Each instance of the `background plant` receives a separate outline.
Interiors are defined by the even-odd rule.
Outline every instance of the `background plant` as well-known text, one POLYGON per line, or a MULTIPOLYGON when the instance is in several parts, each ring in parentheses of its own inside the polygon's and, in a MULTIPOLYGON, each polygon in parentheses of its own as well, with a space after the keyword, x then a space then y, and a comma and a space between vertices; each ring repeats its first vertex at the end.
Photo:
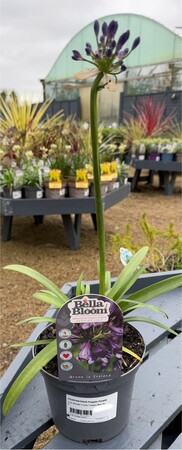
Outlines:
POLYGON ((175 229, 174 223, 170 222, 164 231, 162 231, 150 225, 145 214, 143 214, 139 223, 143 233, 140 244, 136 244, 135 236, 129 223, 126 226, 125 232, 122 236, 121 233, 117 233, 111 237, 112 247, 113 252, 116 256, 118 258, 120 248, 123 247, 134 253, 137 252, 141 245, 149 245, 149 251, 146 258, 146 265, 147 263, 146 272, 152 272, 165 271, 182 269, 182 236, 175 229))

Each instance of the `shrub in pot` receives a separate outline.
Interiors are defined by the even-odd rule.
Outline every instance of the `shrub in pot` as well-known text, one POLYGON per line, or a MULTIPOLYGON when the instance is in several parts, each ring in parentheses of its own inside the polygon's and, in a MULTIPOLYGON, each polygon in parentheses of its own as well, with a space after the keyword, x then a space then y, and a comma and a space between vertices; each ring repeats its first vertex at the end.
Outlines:
POLYGON ((159 146, 157 142, 155 142, 155 140, 151 138, 147 138, 145 141, 147 156, 149 160, 155 161, 159 161, 160 159, 159 146))
POLYGON ((41 186, 42 181, 40 171, 37 166, 32 166, 28 165, 24 170, 23 179, 23 183, 24 197, 27 198, 39 199, 43 197, 43 190, 41 186))
POLYGON ((175 154, 174 144, 169 140, 163 140, 162 144, 161 142, 160 156, 160 160, 166 162, 170 162, 174 160, 175 154))
MULTIPOLYGON (((44 276, 32 269, 20 265, 7 266, 6 269, 16 270, 33 278, 46 288, 35 294, 34 298, 45 301, 58 310, 56 318, 38 317, 28 318, 25 322, 50 322, 51 324, 35 342, 21 345, 29 345, 36 346, 34 357, 13 383, 5 399, 3 406, 3 413, 7 414, 9 410, 31 379, 41 370, 45 379, 54 421, 64 435, 74 440, 107 440, 119 433, 127 421, 135 372, 141 359, 144 349, 143 339, 134 328, 128 326, 128 322, 142 320, 137 316, 127 317, 127 312, 142 307, 144 302, 147 308, 163 313, 159 308, 147 304, 150 299, 181 285, 181 277, 177 276, 148 287, 132 295, 127 295, 128 290, 144 270, 146 266, 141 264, 147 252, 147 247, 142 248, 132 257, 115 282, 112 287, 110 273, 106 271, 105 260, 105 242, 104 219, 100 180, 100 167, 98 155, 97 118, 97 93, 103 88, 112 86, 110 80, 104 73, 115 74, 124 70, 122 61, 126 55, 122 53, 122 59, 118 53, 129 37, 129 32, 125 32, 119 39, 116 46, 116 55, 114 59, 120 58, 115 63, 105 55, 105 47, 101 45, 102 52, 99 59, 87 43, 87 54, 92 55, 92 63, 96 66, 95 73, 96 77, 93 83, 91 91, 91 127, 95 192, 99 253, 99 295, 93 297, 89 292, 89 285, 84 285, 81 275, 78 281, 76 291, 76 297, 70 300, 60 289, 44 276), (136 351, 130 349, 127 340, 127 335, 132 342, 132 346, 139 340, 140 344, 136 351), (100 415, 95 419, 93 402, 105 418, 103 423, 100 415), (53 374, 48 374, 50 361, 53 366, 53 374), (71 377, 71 371, 74 366, 78 372, 71 377), (125 366, 129 369, 127 373, 120 375, 125 366), (83 407, 85 400, 90 409, 83 407), (86 420, 80 420, 84 412, 86 420), (89 421, 87 411, 91 411, 89 421), (76 414, 80 408, 82 414, 76 414), (110 413, 105 414, 109 407, 110 413), (125 336, 122 342, 123 330, 125 336), (57 369, 58 376, 54 373, 57 369)), ((111 45, 117 29, 117 22, 113 21, 108 26, 104 23, 102 27, 103 33, 111 45)), ((73 53, 73 59, 84 59, 76 49, 73 53)), ((97 39, 99 32, 99 22, 95 20, 94 28, 97 39)), ((150 319, 143 319, 150 323, 155 324, 167 329, 167 327, 150 319)), ((140 43, 137 37, 132 46, 132 50, 140 43)), ((175 334, 174 330, 169 331, 175 334)))
POLYGON ((22 194, 23 176, 22 172, 19 169, 15 168, 7 167, 3 167, 0 176, 0 181, 1 191, 2 191, 5 198, 9 198, 18 199, 22 198, 22 194))

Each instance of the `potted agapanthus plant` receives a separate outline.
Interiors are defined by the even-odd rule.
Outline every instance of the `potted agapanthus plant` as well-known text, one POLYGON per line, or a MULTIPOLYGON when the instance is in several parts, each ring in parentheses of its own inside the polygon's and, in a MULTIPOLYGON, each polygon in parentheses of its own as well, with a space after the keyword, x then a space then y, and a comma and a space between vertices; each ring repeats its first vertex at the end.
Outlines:
MULTIPOLYGON (((181 277, 176 276, 148 287, 132 294, 126 294, 147 266, 141 264, 147 252, 147 247, 140 249, 129 261, 112 286, 111 281, 111 274, 106 270, 104 218, 101 191, 100 174, 100 165, 98 147, 97 93, 105 87, 114 87, 114 83, 110 82, 112 74, 116 82, 116 75, 125 70, 123 59, 131 52, 127 49, 122 49, 129 37, 129 30, 122 34, 116 42, 115 37, 118 25, 114 20, 108 25, 104 22, 102 26, 102 33, 99 40, 100 25, 96 19, 94 26, 97 43, 96 53, 88 42, 86 46, 86 54, 91 57, 91 62, 95 67, 92 71, 92 76, 96 75, 91 91, 91 128, 93 159, 93 168, 97 221, 99 252, 99 295, 90 294, 89 284, 84 285, 81 275, 77 283, 76 297, 70 299, 56 286, 44 276, 32 269, 25 266, 16 265, 6 266, 7 270, 15 270, 31 277, 44 286, 44 290, 34 294, 34 298, 45 301, 58 310, 56 317, 48 317, 28 318, 25 322, 51 322, 35 342, 27 344, 35 346, 34 357, 17 378, 11 387, 5 399, 3 406, 3 414, 7 413, 31 379, 40 371, 44 377, 51 407, 53 420, 61 433, 69 438, 77 441, 94 440, 107 440, 119 433, 127 422, 135 374, 140 364, 145 347, 142 336, 129 322, 139 320, 139 316, 127 316, 127 312, 138 309, 146 302, 146 307, 162 313, 160 309, 147 304, 150 299, 175 288, 181 285, 181 277)), ((166 326, 150 319, 143 319, 148 322, 162 327, 175 334, 174 330, 169 330, 166 326)), ((84 60, 80 53, 74 49, 73 60, 84 60)), ((141 39, 136 38, 130 50, 135 50, 141 39)), ((91 73, 87 70, 87 77, 91 73)))

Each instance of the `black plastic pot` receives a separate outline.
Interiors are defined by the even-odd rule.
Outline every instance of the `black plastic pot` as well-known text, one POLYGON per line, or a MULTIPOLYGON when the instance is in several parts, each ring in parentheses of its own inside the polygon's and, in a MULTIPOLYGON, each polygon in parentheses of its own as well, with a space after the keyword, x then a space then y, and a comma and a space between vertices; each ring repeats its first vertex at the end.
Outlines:
POLYGON ((3 194, 5 198, 9 198, 18 199, 22 198, 22 188, 20 187, 15 188, 15 187, 10 188, 8 187, 4 187, 3 190, 3 194))
POLYGON ((43 190, 35 186, 24 186, 23 190, 24 194, 24 197, 29 199, 33 199, 42 198, 43 196, 43 190))
POLYGON ((40 371, 44 378, 49 400, 53 421, 60 432, 66 437, 74 441, 80 442, 91 441, 106 441, 114 437, 120 433, 125 426, 128 420, 132 394, 135 376, 140 364, 139 362, 133 369, 117 378, 110 381, 92 382, 66 382, 62 382, 56 377, 50 374, 43 369, 40 371), (96 408, 100 411, 99 415, 95 414, 96 408))

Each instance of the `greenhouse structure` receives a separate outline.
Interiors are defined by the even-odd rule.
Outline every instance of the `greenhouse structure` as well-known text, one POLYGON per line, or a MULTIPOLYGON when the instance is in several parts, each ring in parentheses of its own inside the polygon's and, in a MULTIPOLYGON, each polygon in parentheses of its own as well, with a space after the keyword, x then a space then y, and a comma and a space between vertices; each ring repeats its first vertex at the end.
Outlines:
MULTIPOLYGON (((108 90, 102 90, 99 94, 99 114, 100 120, 109 123, 121 123, 124 111, 131 112, 131 105, 137 101, 141 96, 150 96, 156 97, 161 101, 166 99, 168 113, 175 108, 177 121, 181 122, 181 91, 182 69, 182 38, 176 33, 167 28, 163 25, 150 18, 134 14, 118 14, 99 18, 101 25, 105 20, 108 24, 111 20, 117 20, 119 25, 116 40, 123 31, 130 30, 130 37, 126 47, 130 48, 136 36, 140 36, 141 40, 140 44, 135 52, 132 52, 126 60, 127 71, 118 76, 118 82, 117 91, 111 94, 108 90)), ((79 118, 85 121, 89 121, 89 99, 90 89, 93 79, 79 81, 75 79, 74 74, 83 69, 91 67, 87 62, 81 61, 75 61, 71 58, 72 50, 78 50, 84 57, 85 53, 85 43, 90 42, 94 49, 96 46, 95 36, 93 32, 93 23, 90 23, 76 34, 68 43, 60 54, 44 80, 41 80, 43 87, 44 99, 54 99, 62 107, 70 105, 69 112, 75 114, 79 118)))

